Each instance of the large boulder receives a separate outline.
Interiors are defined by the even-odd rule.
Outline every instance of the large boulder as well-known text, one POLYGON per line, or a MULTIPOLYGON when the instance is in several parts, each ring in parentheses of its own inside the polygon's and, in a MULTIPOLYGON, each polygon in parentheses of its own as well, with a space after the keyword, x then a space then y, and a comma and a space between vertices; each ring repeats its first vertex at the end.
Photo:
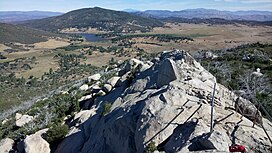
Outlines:
POLYGON ((170 59, 167 59, 162 62, 160 68, 159 66, 158 74, 157 83, 157 87, 159 88, 170 83, 172 81, 176 80, 179 76, 178 71, 176 65, 174 61, 170 59))
POLYGON ((78 112, 80 113, 75 114, 74 119, 73 117, 73 122, 76 122, 77 125, 76 126, 81 124, 88 120, 90 117, 96 114, 96 110, 94 109, 90 109, 92 110, 86 110, 78 112))
POLYGON ((102 90, 99 91, 95 94, 98 96, 105 96, 107 94, 102 90))
POLYGON ((235 109, 240 113, 252 121, 257 123, 262 124, 262 116, 260 111, 258 111, 256 107, 249 101, 241 97, 238 97, 235 102, 235 109))
POLYGON ((8 153, 12 150, 14 142, 13 140, 9 138, 4 138, 6 139, 2 139, 0 142, 0 153, 8 153))
POLYGON ((190 58, 192 57, 188 56, 187 52, 183 50, 176 50, 172 51, 165 51, 161 53, 160 57, 161 61, 163 59, 165 59, 169 58, 175 61, 183 61, 185 59, 190 58))
POLYGON ((118 83, 120 81, 120 77, 114 77, 110 78, 107 82, 109 84, 113 87, 115 87, 118 83))
MULTIPOLYGON (((137 73, 131 78, 128 72, 120 78, 122 82, 127 82, 127 86, 123 86, 117 87, 106 95, 95 98, 91 107, 97 114, 90 116, 83 124, 78 121, 79 125, 72 127, 67 137, 58 147, 57 153, 79 153, 121 152, 132 153, 137 152, 141 153, 149 149, 149 144, 153 144, 153 148, 158 147, 160 152, 176 152, 183 153, 195 151, 200 152, 226 152, 232 143, 244 145, 247 150, 254 148, 255 152, 268 152, 271 145, 264 131, 259 126, 251 127, 252 121, 244 117, 233 110, 233 105, 236 95, 221 85, 216 86, 215 98, 213 134, 209 134, 210 128, 210 122, 211 108, 210 104, 213 86, 216 81, 213 76, 191 57, 182 51, 176 51, 172 52, 164 52, 161 56, 160 60, 155 60, 154 65, 145 71, 137 73), (107 101, 111 105, 105 105, 107 101), (234 128, 239 124, 239 128, 234 128)), ((264 125, 269 135, 272 135, 272 123, 266 120, 264 125)))
POLYGON ((25 115, 16 115, 15 119, 16 117, 16 120, 15 125, 19 127, 21 127, 26 124, 32 121, 34 118, 33 116, 25 115))
POLYGON ((190 147, 189 145, 189 149, 194 150, 212 150, 223 151, 228 152, 228 147, 229 147, 231 143, 229 138, 228 135, 219 131, 214 131, 211 133, 205 133, 198 137, 197 136, 190 147))
POLYGON ((15 116, 15 120, 19 120, 23 115, 19 113, 16 113, 15 116))
POLYGON ((79 87, 81 88, 78 88, 82 91, 87 91, 89 88, 90 87, 86 84, 83 85, 79 87))
POLYGON ((37 132, 36 133, 26 137, 23 143, 24 143, 24 147, 25 153, 50 153, 50 147, 48 142, 43 139, 41 135, 47 132, 48 130, 49 129, 44 129, 42 130, 41 130, 37 132))
POLYGON ((120 70, 118 74, 119 76, 123 76, 125 74, 130 71, 137 71, 141 72, 149 68, 151 66, 149 65, 144 63, 144 62, 134 58, 132 59, 131 59, 127 62, 125 64, 121 70, 120 70))
POLYGON ((96 81, 100 80, 101 76, 102 75, 98 73, 96 74, 95 74, 91 76, 88 77, 88 82, 96 81))
POLYGON ((106 93, 110 92, 112 90, 112 86, 109 84, 104 84, 103 89, 106 93))

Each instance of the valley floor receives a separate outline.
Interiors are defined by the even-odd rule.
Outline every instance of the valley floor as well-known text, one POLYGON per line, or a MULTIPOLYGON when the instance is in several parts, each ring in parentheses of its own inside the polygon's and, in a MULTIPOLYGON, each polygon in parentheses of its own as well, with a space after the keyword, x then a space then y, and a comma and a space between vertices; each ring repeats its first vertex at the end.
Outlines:
MULTIPOLYGON (((82 42, 70 41, 66 39, 50 39, 46 42, 36 43, 29 47, 28 45, 15 43, 11 44, 0 44, 0 54, 7 58, 5 59, 0 59, 0 64, 7 64, 11 66, 6 70, 0 70, 1 74, 7 74, 14 73, 17 78, 23 77, 26 80, 33 77, 41 81, 45 74, 49 73, 50 71, 54 72, 60 69, 60 60, 59 55, 63 55, 80 56, 79 63, 83 65, 90 65, 101 68, 109 64, 110 61, 114 63, 120 60, 123 61, 135 57, 151 57, 165 50, 170 50, 175 48, 179 49, 183 49, 192 53, 204 50, 223 50, 239 46, 238 45, 258 42, 265 43, 272 43, 272 28, 268 26, 227 25, 192 24, 182 23, 166 23, 164 27, 154 28, 151 32, 145 33, 127 34, 130 35, 141 35, 144 37, 135 37, 123 40, 119 42, 113 42, 109 40, 98 42, 82 42), (182 40, 172 41, 162 41, 150 36, 165 35, 191 38, 195 41, 182 40), (104 48, 105 51, 101 52, 100 48, 104 48)), ((13 98, 5 97, 9 94, 5 87, 5 91, 0 101, 5 101, 5 108, 10 108, 9 104, 12 105, 20 103, 17 99, 19 95, 20 99, 26 99, 16 93, 12 93, 13 98)), ((77 74, 74 76, 70 75, 63 79, 66 80, 73 80, 82 78, 81 74, 77 74)), ((98 31, 94 29, 91 29, 84 32, 90 32, 100 34, 106 34, 102 31, 98 31)), ((21 94, 26 94, 31 96, 36 94, 36 90, 21 94)), ((62 31, 68 33, 78 31, 78 29, 71 29, 74 31, 62 31)), ((17 92, 25 91, 24 87, 17 92)))

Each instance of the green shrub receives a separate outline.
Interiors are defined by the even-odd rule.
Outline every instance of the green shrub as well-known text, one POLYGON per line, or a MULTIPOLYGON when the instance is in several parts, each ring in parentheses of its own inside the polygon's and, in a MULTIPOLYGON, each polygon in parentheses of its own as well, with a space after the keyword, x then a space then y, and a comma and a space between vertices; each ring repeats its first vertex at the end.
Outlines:
POLYGON ((150 142, 146 148, 146 153, 152 153, 157 150, 157 149, 156 145, 154 141, 153 141, 151 142, 150 142))
POLYGON ((102 117, 103 116, 104 116, 108 114, 111 110, 112 104, 107 102, 103 105, 102 117))
POLYGON ((54 126, 50 127, 46 134, 45 139, 50 143, 51 143, 62 140, 64 137, 65 139, 66 134, 67 134, 69 129, 67 125, 63 124, 65 125, 58 124, 56 125, 52 125, 54 126))

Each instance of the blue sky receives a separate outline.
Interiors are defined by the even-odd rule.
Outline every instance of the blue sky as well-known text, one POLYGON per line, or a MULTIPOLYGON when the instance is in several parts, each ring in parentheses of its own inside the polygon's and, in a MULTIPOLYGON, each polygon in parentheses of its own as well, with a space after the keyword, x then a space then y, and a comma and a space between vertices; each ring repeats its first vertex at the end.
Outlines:
POLYGON ((229 10, 233 11, 238 10, 261 10, 272 11, 272 0, 0 0, 0 11, 30 11, 34 10, 51 11, 67 12, 71 10, 82 8, 92 7, 96 6, 106 8, 117 10, 122 10, 130 8, 140 10, 178 10, 196 8, 204 8, 224 10, 229 10))

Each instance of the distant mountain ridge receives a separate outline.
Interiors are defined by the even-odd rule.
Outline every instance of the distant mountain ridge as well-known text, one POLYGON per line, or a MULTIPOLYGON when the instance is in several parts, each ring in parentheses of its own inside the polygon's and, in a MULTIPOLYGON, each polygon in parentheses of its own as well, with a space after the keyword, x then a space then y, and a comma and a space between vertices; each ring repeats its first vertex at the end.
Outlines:
POLYGON ((64 14, 60 12, 56 12, 38 11, 0 11, 0 22, 5 23, 10 23, 24 21, 28 20, 39 19, 55 16, 61 15, 64 14))
POLYGON ((229 20, 233 20, 262 21, 272 21, 272 12, 268 11, 253 11, 255 10, 249 11, 233 11, 235 12, 229 11, 223 11, 212 9, 208 9, 201 8, 197 9, 190 9, 178 11, 160 10, 148 10, 140 12, 136 12, 137 15, 140 15, 145 17, 164 18, 168 18, 172 17, 179 18, 185 18, 189 19, 198 18, 202 19, 219 18, 229 20))
POLYGON ((56 31, 67 28, 96 28, 100 30, 119 32, 126 31, 149 31, 152 27, 163 26, 163 23, 157 19, 143 17, 138 15, 120 11, 117 11, 95 7, 93 8, 85 8, 77 10, 72 11, 64 14, 60 16, 47 18, 37 20, 27 21, 22 25, 30 27, 50 31, 56 31))
POLYGON ((122 10, 122 11, 130 13, 137 12, 139 12, 139 10, 133 9, 126 9, 122 10))

